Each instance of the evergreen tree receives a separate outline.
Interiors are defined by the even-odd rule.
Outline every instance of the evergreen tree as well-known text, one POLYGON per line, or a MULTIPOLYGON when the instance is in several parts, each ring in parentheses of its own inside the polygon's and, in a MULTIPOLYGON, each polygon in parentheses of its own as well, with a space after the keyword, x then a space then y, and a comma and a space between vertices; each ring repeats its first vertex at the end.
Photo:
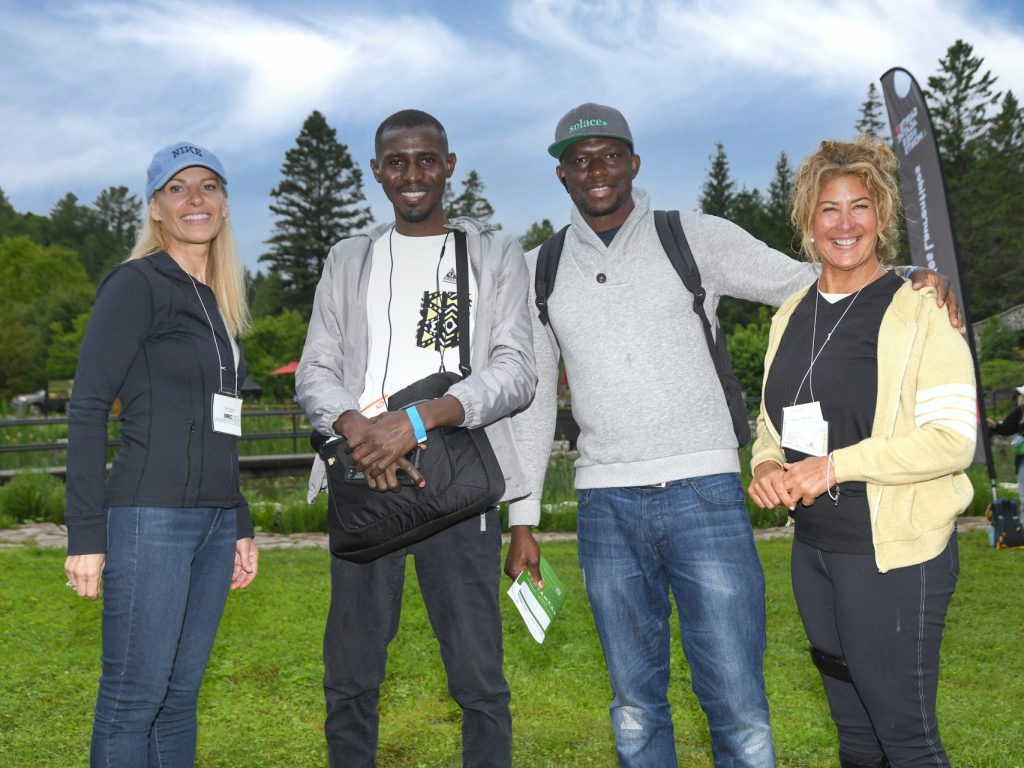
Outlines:
POLYGON ((984 59, 973 55, 973 47, 962 40, 957 40, 947 51, 946 57, 940 60, 940 73, 928 78, 928 90, 925 94, 931 105, 931 113, 951 199, 957 197, 964 177, 970 164, 973 143, 987 131, 990 121, 989 112, 991 107, 999 101, 1000 93, 993 90, 996 79, 988 70, 980 74, 984 59))
POLYGON ((126 186, 111 186, 101 191, 93 202, 93 206, 99 214, 101 220, 112 237, 112 250, 103 261, 96 272, 90 271, 90 277, 96 283, 112 267, 126 258, 134 244, 141 221, 141 202, 137 195, 131 194, 126 186))
POLYGON ((555 234, 555 230, 550 220, 545 218, 540 222, 534 222, 523 236, 519 238, 524 252, 529 251, 540 245, 546 240, 555 234))
MULTIPOLYGON (((759 229, 763 223, 763 216, 760 210, 763 200, 760 191, 743 189, 736 193, 736 183, 732 178, 723 144, 717 141, 715 154, 709 157, 711 164, 708 175, 703 184, 699 204, 704 213, 728 219, 746 228, 759 229)), ((717 309, 717 315, 723 330, 727 333, 734 327, 751 322, 756 316, 757 304, 729 297, 722 297, 717 309)))
POLYGON ((130 193, 126 186, 110 186, 99 193, 93 203, 93 207, 98 211, 107 228, 115 237, 122 250, 118 255, 119 260, 125 258, 133 245, 141 222, 140 214, 142 205, 138 196, 130 193))
POLYGON ((1002 101, 1000 110, 992 120, 988 135, 988 147, 990 152, 1001 157, 1008 167, 1019 172, 1024 170, 1024 112, 1012 91, 1007 91, 1002 101))
POLYGON ((996 79, 970 45, 958 39, 939 62, 940 72, 928 79, 932 115, 943 166, 950 206, 950 212, 962 259, 967 306, 972 320, 979 320, 1024 300, 1024 270, 1021 244, 1024 240, 1024 224, 1018 203, 1021 186, 1020 170, 1014 168, 1014 143, 1019 144, 1020 108, 1012 94, 1002 100, 1002 109, 996 114, 994 108, 1001 96, 994 88, 996 79))
POLYGON ((78 204, 78 197, 70 191, 53 205, 49 215, 50 221, 50 243, 54 243, 74 247, 82 242, 89 233, 94 233, 99 227, 99 212, 78 204))
POLYGON ((774 174, 768 188, 768 195, 765 204, 766 229, 763 239, 770 246, 784 253, 795 254, 798 250, 795 234, 790 223, 790 210, 793 191, 794 171, 784 150, 780 155, 774 169, 774 174))
POLYGON ((767 220, 764 197, 757 188, 748 189, 744 185, 739 192, 734 195, 726 217, 758 239, 765 240, 767 228, 767 220))
POLYGON ((883 118, 883 106, 876 87, 872 81, 869 85, 866 99, 860 107, 860 115, 854 126, 857 133, 862 134, 868 134, 880 138, 885 138, 885 133, 886 124, 883 118))
POLYGON ((0 188, 0 223, 4 224, 16 218, 17 214, 13 206, 10 202, 6 194, 2 188, 0 188))
POLYGON ((316 287, 329 249, 340 239, 361 230, 373 220, 369 208, 364 206, 361 169, 353 161, 346 146, 337 140, 336 130, 328 124, 323 114, 314 110, 306 120, 296 140, 296 146, 287 150, 281 170, 282 181, 270 192, 275 201, 269 208, 277 218, 273 233, 267 242, 272 247, 259 258, 277 272, 285 285, 288 305, 309 316, 316 287))
POLYGON ((446 186, 444 203, 445 213, 449 219, 461 216, 469 217, 486 224, 494 214, 494 208, 483 195, 484 185, 476 171, 471 169, 465 179, 461 182, 462 191, 458 196, 454 196, 449 182, 446 186))
POLYGON ((75 251, 90 280, 95 284, 109 268, 123 258, 123 254, 118 255, 118 246, 107 224, 96 209, 78 204, 77 196, 69 192, 54 205, 50 213, 44 244, 60 245, 75 251))
POLYGON ((1024 302, 1024 208, 1020 204, 1020 196, 1024 186, 1024 114, 1013 92, 1007 92, 983 139, 976 140, 976 148, 964 178, 955 220, 961 252, 972 320, 983 318, 1024 302))
POLYGON ((702 192, 699 202, 703 213, 729 218, 731 213, 735 197, 735 183, 732 179, 724 147, 721 142, 716 142, 716 154, 710 157, 711 167, 708 176, 703 185, 702 192))

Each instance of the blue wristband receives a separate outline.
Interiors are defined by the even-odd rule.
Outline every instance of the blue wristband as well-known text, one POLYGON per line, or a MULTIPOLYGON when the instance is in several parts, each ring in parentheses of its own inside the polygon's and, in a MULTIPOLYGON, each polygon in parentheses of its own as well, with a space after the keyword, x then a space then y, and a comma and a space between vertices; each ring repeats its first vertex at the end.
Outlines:
POLYGON ((413 428, 415 438, 418 444, 426 442, 427 438, 427 432, 416 406, 408 406, 405 410, 413 428))
POLYGON ((903 279, 908 280, 913 272, 920 267, 913 265, 909 265, 904 271, 903 275, 903 279))

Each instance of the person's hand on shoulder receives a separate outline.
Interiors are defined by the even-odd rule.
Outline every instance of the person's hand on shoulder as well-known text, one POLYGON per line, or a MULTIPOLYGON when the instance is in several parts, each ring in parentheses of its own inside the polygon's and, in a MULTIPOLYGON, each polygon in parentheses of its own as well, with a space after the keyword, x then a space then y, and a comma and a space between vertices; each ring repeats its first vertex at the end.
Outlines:
POLYGON ((955 295, 951 289, 951 282, 946 275, 924 267, 915 267, 908 278, 914 291, 926 287, 933 287, 936 291, 936 303, 941 307, 945 306, 948 312, 950 324, 964 335, 965 331, 965 322, 955 295))

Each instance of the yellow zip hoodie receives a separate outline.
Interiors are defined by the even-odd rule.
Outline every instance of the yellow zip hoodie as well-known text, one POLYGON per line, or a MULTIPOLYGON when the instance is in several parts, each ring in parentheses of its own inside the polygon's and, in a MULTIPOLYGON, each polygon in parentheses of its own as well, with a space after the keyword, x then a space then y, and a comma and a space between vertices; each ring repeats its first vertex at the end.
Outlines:
MULTIPOLYGON (((880 324, 877 349, 878 367, 877 398, 871 436, 855 444, 833 451, 836 482, 861 481, 866 483, 876 564, 880 572, 925 562, 941 553, 952 533, 956 516, 966 508, 973 496, 973 487, 962 470, 972 463, 977 433, 977 409, 974 370, 967 343, 949 322, 946 310, 936 306, 934 289, 913 290, 908 282, 897 291, 880 324)), ((785 462, 778 431, 761 406, 752 456, 752 468, 765 461, 785 462)), ((784 302, 772 320, 765 363, 765 380, 790 317, 808 289, 800 290, 784 302)))

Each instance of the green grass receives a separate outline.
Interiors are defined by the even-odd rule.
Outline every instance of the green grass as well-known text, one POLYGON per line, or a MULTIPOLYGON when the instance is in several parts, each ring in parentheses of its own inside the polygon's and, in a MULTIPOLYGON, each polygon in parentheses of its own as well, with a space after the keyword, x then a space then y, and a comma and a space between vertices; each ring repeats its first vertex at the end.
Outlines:
MULTIPOLYGON (((198 765, 208 768, 300 768, 324 765, 320 646, 329 589, 327 552, 312 549, 264 551, 260 575, 252 587, 230 598, 201 695, 198 765)), ((99 671, 99 604, 76 599, 63 587, 62 553, 52 550, 0 549, 0 765, 27 768, 86 766, 92 705, 99 671)), ((1024 679, 1018 668, 1024 643, 1020 613, 1024 552, 988 550, 983 531, 961 537, 962 576, 947 619, 938 707, 944 740, 954 764, 966 768, 1003 768, 1022 765, 1024 679)), ((548 543, 543 549, 568 588, 569 599, 543 646, 535 644, 503 595, 506 671, 513 695, 515 765, 533 768, 614 765, 614 746, 607 713, 610 693, 572 542, 548 543)), ((382 697, 380 765, 392 768, 459 765, 459 711, 445 693, 444 674, 410 565, 400 632, 390 649, 389 670, 382 697)), ((767 579, 769 642, 765 668, 780 767, 807 768, 836 765, 834 736, 819 678, 810 663, 789 583, 787 539, 758 543, 767 579)), ((689 678, 674 629, 671 698, 681 765, 708 768, 711 764, 705 720, 689 687, 689 678)))

